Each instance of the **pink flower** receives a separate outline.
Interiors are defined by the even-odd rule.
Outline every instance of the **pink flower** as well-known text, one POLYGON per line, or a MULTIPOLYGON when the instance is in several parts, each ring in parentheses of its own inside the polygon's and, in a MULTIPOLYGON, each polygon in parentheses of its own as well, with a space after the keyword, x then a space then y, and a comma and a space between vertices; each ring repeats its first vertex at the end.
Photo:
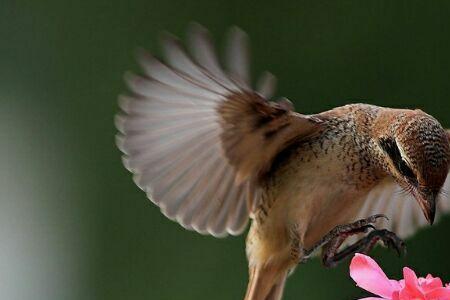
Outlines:
POLYGON ((356 254, 352 260, 350 266, 350 275, 357 284, 360 287, 378 296, 361 299, 360 300, 378 300, 382 299, 393 300, 450 300, 450 285, 443 286, 442 280, 429 274, 424 278, 418 278, 412 269, 405 267, 403 270, 404 279, 399 281, 389 279, 375 261, 368 256, 360 254, 356 254))

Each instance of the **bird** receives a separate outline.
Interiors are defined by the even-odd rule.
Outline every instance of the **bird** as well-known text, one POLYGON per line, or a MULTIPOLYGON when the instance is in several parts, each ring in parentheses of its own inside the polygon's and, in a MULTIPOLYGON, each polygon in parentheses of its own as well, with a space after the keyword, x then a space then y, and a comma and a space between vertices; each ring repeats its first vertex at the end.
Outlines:
POLYGON ((165 216, 189 230, 216 237, 241 234, 249 227, 246 242, 249 278, 245 300, 282 300, 286 279, 296 268, 321 252, 323 265, 331 268, 355 252, 368 253, 377 243, 403 252, 405 245, 403 240, 419 228, 432 223, 450 209, 450 200, 444 196, 449 187, 450 133, 433 117, 419 109, 390 108, 361 103, 350 104, 319 113, 306 115, 295 111, 292 102, 285 98, 274 99, 276 80, 272 74, 264 72, 252 88, 249 67, 249 38, 243 30, 235 26, 228 32, 224 61, 218 58, 211 35, 203 25, 194 22, 187 29, 187 49, 178 38, 168 33, 162 34, 163 60, 140 48, 137 60, 142 69, 142 74, 127 72, 124 77, 129 91, 119 97, 120 112, 116 115, 117 143, 125 167, 133 173, 133 180, 160 209, 165 216))

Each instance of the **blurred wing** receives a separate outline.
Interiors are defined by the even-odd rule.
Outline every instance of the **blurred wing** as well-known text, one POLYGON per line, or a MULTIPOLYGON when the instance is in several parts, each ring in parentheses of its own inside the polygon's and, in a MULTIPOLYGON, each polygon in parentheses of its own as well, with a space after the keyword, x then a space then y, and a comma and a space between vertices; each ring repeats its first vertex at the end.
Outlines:
MULTIPOLYGON (((365 218, 375 214, 384 214, 389 217, 389 221, 382 220, 379 225, 392 231, 402 238, 406 238, 414 233, 419 228, 428 224, 419 206, 414 198, 410 195, 402 190, 395 181, 391 179, 387 179, 374 188, 368 195, 361 210, 357 219, 365 218)), ((447 193, 450 189, 450 176, 448 176, 437 204, 436 221, 443 215, 450 211, 450 198, 447 193)))
POLYGON ((245 229, 251 209, 258 204, 257 177, 266 170, 277 153, 295 139, 308 135, 318 128, 318 121, 291 111, 285 103, 268 102, 265 97, 272 95, 275 81, 272 76, 266 74, 260 81, 259 91, 255 92, 250 89, 248 63, 247 36, 237 28, 232 29, 229 38, 227 72, 220 66, 207 31, 199 25, 193 25, 189 33, 190 57, 174 37, 166 36, 163 41, 167 64, 163 63, 146 53, 140 53, 139 61, 145 73, 145 77, 129 74, 125 78, 133 95, 120 98, 120 106, 123 112, 117 116, 116 125, 120 132, 117 138, 118 147, 123 151, 124 164, 134 175, 135 182, 162 211, 167 217, 178 222, 184 227, 201 233, 222 236, 241 233, 245 229))

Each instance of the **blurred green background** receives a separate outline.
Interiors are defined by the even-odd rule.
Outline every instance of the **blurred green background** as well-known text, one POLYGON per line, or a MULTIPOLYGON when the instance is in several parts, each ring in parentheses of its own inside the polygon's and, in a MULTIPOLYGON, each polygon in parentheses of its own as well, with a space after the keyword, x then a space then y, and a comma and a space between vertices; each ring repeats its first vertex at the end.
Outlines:
MULTIPOLYGON (((0 8, 0 299, 241 299, 245 291, 247 275, 243 236, 224 239, 216 239, 189 232, 165 218, 132 182, 131 176, 121 165, 120 154, 114 144, 113 116, 117 111, 117 95, 126 90, 121 75, 128 69, 137 70, 132 53, 140 45, 158 54, 157 36, 164 29, 182 37, 189 21, 195 20, 209 28, 220 45, 225 31, 231 25, 238 25, 248 32, 252 40, 253 70, 255 74, 267 69, 279 78, 279 94, 294 100, 298 112, 311 113, 357 101, 397 107, 421 108, 439 119, 445 126, 450 127, 450 1, 199 1, 149 0, 45 1, 1 0, 0 8)), ((391 276, 399 276, 403 265, 410 265, 423 275, 430 272, 450 280, 450 217, 430 229, 424 230, 408 241, 408 256, 399 260, 393 252, 377 249, 373 255, 391 276)), ((363 295, 348 277, 348 262, 333 270, 322 269, 319 260, 315 259, 297 269, 287 284, 286 299, 354 299, 363 295)))

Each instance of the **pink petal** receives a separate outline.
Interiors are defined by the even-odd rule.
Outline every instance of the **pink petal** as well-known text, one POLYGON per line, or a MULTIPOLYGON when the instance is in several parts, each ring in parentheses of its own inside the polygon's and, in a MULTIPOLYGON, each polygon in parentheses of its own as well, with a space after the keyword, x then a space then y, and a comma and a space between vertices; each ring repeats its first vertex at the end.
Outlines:
POLYGON ((405 287, 401 292, 401 296, 406 294, 411 297, 414 298, 421 299, 425 299, 424 295, 420 289, 418 279, 414 271, 409 268, 405 267, 404 269, 403 267, 403 272, 405 283, 405 287))
POLYGON ((404 281, 402 280, 399 281, 390 279, 390 281, 389 279, 391 285, 395 291, 400 291, 404 286, 404 281))
POLYGON ((417 276, 413 270, 407 267, 404 267, 403 270, 403 275, 405 280, 405 284, 406 286, 411 285, 418 286, 418 280, 417 276))
POLYGON ((358 286, 372 293, 385 298, 386 299, 392 299, 392 295, 396 288, 392 285, 390 281, 382 270, 374 260, 368 256, 361 254, 356 253, 352 260, 350 266, 350 275, 352 279, 356 282, 358 286))
POLYGON ((392 296, 392 300, 400 300, 400 294, 399 296, 400 292, 399 291, 395 291, 392 296))
POLYGON ((441 288, 437 288, 431 291, 426 293, 426 299, 450 299, 450 289, 442 287, 441 288))
POLYGON ((430 274, 428 274, 426 278, 420 278, 418 279, 421 290, 426 293, 426 292, 439 288, 443 287, 443 285, 441 279, 438 277, 434 277, 430 274))
POLYGON ((397 299, 402 300, 427 300, 427 299, 424 295, 415 293, 416 292, 412 292, 405 288, 406 289, 401 290, 397 299))

